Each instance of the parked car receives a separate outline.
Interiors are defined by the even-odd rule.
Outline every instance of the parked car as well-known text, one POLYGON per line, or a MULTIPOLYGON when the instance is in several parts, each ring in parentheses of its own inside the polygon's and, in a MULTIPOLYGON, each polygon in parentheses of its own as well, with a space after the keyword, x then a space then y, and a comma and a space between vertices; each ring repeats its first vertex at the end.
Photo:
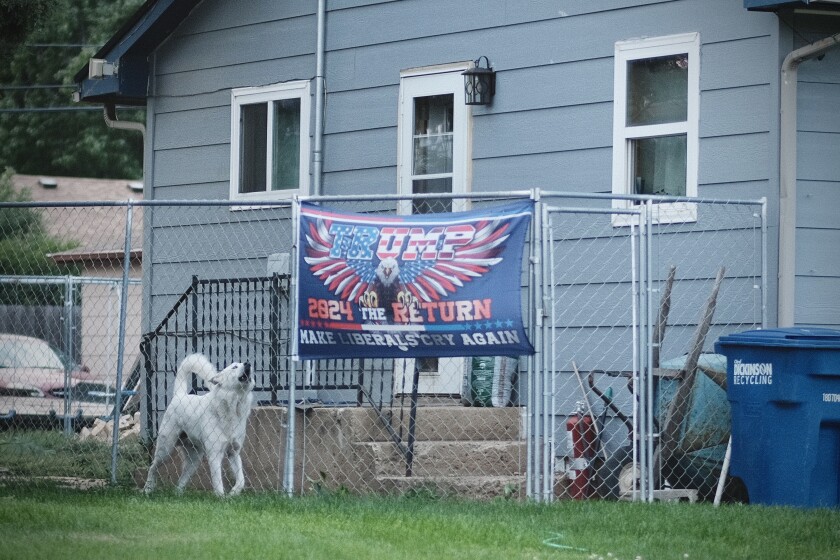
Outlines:
POLYGON ((23 421, 27 419, 62 418, 66 411, 69 416, 81 418, 93 418, 112 415, 116 392, 114 387, 94 379, 86 368, 72 368, 68 376, 65 370, 65 364, 60 355, 45 340, 21 335, 0 333, 0 416, 23 421), (69 411, 64 407, 69 403, 69 411))

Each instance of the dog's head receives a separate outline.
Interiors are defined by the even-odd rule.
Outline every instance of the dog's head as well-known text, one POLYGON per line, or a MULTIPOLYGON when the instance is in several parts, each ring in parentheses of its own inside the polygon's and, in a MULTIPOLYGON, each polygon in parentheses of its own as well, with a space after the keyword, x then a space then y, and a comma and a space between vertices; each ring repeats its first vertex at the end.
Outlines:
POLYGON ((248 362, 242 363, 235 363, 229 365, 224 369, 220 371, 209 380, 224 389, 246 392, 252 390, 255 384, 254 380, 251 374, 251 366, 248 362))

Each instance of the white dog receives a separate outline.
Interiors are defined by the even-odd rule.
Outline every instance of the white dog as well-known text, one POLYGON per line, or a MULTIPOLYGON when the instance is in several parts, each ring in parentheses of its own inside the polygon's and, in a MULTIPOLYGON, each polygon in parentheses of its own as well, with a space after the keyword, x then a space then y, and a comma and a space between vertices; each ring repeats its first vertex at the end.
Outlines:
POLYGON ((237 495, 242 491, 245 482, 240 453, 244 442, 247 421, 252 407, 254 381, 250 374, 252 369, 248 363, 233 363, 220 372, 201 354, 188 355, 181 363, 175 377, 173 398, 163 416, 159 430, 154 458, 150 467, 144 489, 147 494, 155 489, 158 468, 177 446, 181 449, 184 465, 177 486, 177 491, 182 492, 200 464, 202 457, 207 456, 214 493, 221 497, 225 495, 222 477, 222 459, 226 458, 235 478, 235 483, 229 495, 237 495), (189 395, 192 372, 210 384, 210 391, 203 395, 189 395))

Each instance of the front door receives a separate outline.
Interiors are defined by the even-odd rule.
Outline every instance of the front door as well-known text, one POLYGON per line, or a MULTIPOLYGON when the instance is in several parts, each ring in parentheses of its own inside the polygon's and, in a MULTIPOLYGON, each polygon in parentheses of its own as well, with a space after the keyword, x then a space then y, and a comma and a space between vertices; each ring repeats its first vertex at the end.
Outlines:
MULTIPOLYGON (((467 193, 469 153, 470 112, 464 101, 462 72, 467 68, 468 64, 455 64, 405 72, 401 75, 399 134, 399 194, 412 194, 467 193)), ((420 369, 419 388, 420 394, 461 394, 464 371, 464 358, 419 358, 396 361, 396 393, 411 392, 412 379, 415 366, 420 369)), ((402 202, 400 213, 424 213, 462 211, 467 207, 465 199, 439 198, 433 197, 402 202)))

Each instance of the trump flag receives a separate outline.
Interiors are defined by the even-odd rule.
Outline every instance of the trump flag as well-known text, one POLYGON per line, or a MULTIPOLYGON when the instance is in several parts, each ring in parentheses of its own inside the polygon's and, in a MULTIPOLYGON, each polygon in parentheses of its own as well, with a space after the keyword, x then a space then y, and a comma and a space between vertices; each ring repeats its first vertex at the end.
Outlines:
POLYGON ((451 357, 534 354, 522 323, 522 254, 534 207, 532 200, 469 212, 413 215, 381 215, 346 213, 302 202, 299 215, 297 274, 297 329, 295 356, 300 359, 372 357, 379 358, 451 357))

